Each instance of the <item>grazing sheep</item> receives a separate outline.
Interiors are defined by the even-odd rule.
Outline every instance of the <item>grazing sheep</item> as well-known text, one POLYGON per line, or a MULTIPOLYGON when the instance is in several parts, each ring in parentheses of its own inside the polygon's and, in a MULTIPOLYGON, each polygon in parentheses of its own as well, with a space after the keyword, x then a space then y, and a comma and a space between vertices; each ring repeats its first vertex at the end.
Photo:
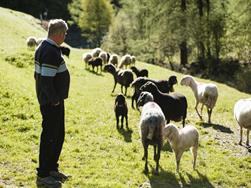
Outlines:
POLYGON ((139 126, 141 135, 141 139, 144 150, 144 155, 142 159, 143 160, 145 160, 145 167, 144 169, 145 173, 149 173, 148 166, 148 146, 153 144, 154 148, 154 160, 156 161, 156 165, 155 174, 159 174, 159 163, 161 151, 163 143, 163 129, 165 125, 165 117, 161 109, 157 103, 153 102, 153 97, 151 93, 147 92, 142 92, 138 100, 138 105, 141 106, 143 105, 139 126))
POLYGON ((118 66, 118 68, 121 68, 126 67, 127 69, 127 66, 131 64, 131 56, 129 54, 125 54, 127 55, 122 56, 120 62, 118 66))
POLYGON ((217 87, 215 84, 207 83, 201 83, 195 80, 192 76, 188 75, 187 75, 183 77, 180 83, 182 85, 188 86, 191 87, 192 91, 193 91, 196 101, 195 109, 197 113, 201 120, 202 120, 202 113, 203 107, 205 104, 207 108, 208 118, 208 123, 211 123, 211 117, 212 111, 216 103, 218 96, 218 92, 217 87), (201 114, 199 113, 197 108, 199 103, 202 103, 201 110, 201 114))
POLYGON ((70 48, 62 46, 58 47, 60 48, 62 54, 68 57, 69 59, 70 52, 70 48))
POLYGON ((26 43, 28 47, 29 48, 33 48, 37 45, 36 41, 37 41, 36 37, 32 36, 31 36, 27 38, 26 43))
POLYGON ((92 66, 92 70, 94 71, 94 68, 97 67, 97 73, 98 71, 99 66, 100 68, 100 74, 102 71, 102 59, 99 57, 95 57, 97 58, 93 58, 88 61, 88 64, 92 66))
POLYGON ((155 84, 151 82, 147 82, 147 83, 142 86, 141 85, 140 91, 147 91, 151 93, 153 95, 154 101, 155 102, 159 105, 163 112, 165 116, 167 123, 171 122, 170 121, 170 120, 177 121, 181 121, 182 119, 183 128, 185 125, 185 121, 187 113, 187 101, 185 96, 181 94, 177 93, 167 94, 160 92, 156 85, 155 84))
POLYGON ((100 53, 102 50, 101 48, 96 48, 92 50, 91 53, 92 57, 98 57, 100 53))
POLYGON ((92 59, 92 57, 91 53, 84 53, 82 56, 82 60, 83 60, 85 64, 85 68, 87 68, 89 64, 88 62, 90 62, 88 61, 92 59))
POLYGON ((173 86, 174 85, 177 83, 177 79, 176 76, 170 76, 168 80, 156 80, 148 78, 138 77, 140 78, 135 79, 131 85, 133 88, 134 86, 134 93, 132 97, 132 108, 134 108, 134 100, 137 101, 140 94, 140 87, 149 81, 155 84, 161 92, 166 93, 168 93, 174 91, 173 86))
POLYGON ((146 69, 139 69, 134 66, 133 65, 130 69, 135 73, 137 77, 148 77, 148 70, 146 69))
POLYGON ((126 100, 123 94, 119 94, 119 96, 118 94, 115 100, 115 104, 114 108, 116 119, 116 125, 118 130, 119 126, 119 118, 121 115, 121 127, 123 130, 123 122, 125 117, 126 122, 126 126, 128 130, 128 109, 127 105, 126 100))
POLYGON ((242 145, 242 140, 243 128, 246 128, 247 130, 247 136, 246 145, 249 146, 249 132, 251 129, 251 98, 247 98, 249 99, 241 99, 236 102, 234 106, 234 116, 240 127, 240 139, 239 144, 242 145))
POLYGON ((109 63, 110 63, 116 66, 118 65, 118 60, 119 58, 117 54, 112 54, 110 58, 109 63))
POLYGON ((104 71, 106 71, 113 75, 114 79, 114 86, 112 92, 113 93, 115 89, 117 83, 119 83, 121 86, 121 91, 123 94, 123 85, 125 88, 125 95, 126 97, 127 89, 133 81, 133 74, 131 70, 122 70, 116 69, 116 67, 112 64, 108 64, 104 66, 104 71))
POLYGON ((194 126, 188 125, 185 127, 179 130, 176 126, 172 124, 167 124, 169 125, 166 125, 163 131, 163 136, 165 139, 167 138, 171 146, 171 147, 175 154, 176 160, 176 172, 179 173, 179 166, 182 155, 184 151, 190 148, 191 148, 191 152, 193 153, 193 169, 195 169, 197 156, 197 152, 199 144, 199 135, 198 131, 194 126))
POLYGON ((131 56, 131 64, 134 65, 135 65, 136 61, 136 57, 135 56, 131 56))
POLYGON ((99 54, 99 57, 103 60, 103 64, 107 64, 107 60, 108 56, 107 57, 107 52, 103 51, 102 50, 99 54))

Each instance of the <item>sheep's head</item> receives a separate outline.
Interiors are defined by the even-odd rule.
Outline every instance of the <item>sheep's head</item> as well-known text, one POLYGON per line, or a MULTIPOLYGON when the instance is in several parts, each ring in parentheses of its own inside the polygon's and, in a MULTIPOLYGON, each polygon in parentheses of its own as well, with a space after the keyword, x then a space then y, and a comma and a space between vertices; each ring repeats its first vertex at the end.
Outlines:
POLYGON ((153 95, 149 92, 141 92, 141 93, 138 99, 137 104, 138 108, 140 106, 142 106, 147 103, 147 102, 152 101, 154 100, 153 95))
POLYGON ((191 82, 193 79, 193 77, 188 75, 186 76, 185 76, 181 79, 180 83, 181 85, 190 86, 191 82))
POLYGON ((168 82, 169 80, 170 85, 173 85, 178 83, 177 78, 176 76, 170 76, 168 82))
POLYGON ((156 92, 158 90, 157 86, 153 83, 149 81, 140 87, 140 91, 146 91, 152 93, 152 92, 156 92))
POLYGON ((126 104, 126 100, 123 94, 119 94, 119 96, 118 94, 115 100, 115 105, 120 106, 124 106, 126 104))
POLYGON ((163 130, 163 136, 166 140, 166 138, 170 141, 172 141, 176 139, 177 137, 178 132, 178 128, 173 124, 169 124, 165 125, 165 126, 163 130))
POLYGON ((109 63, 110 64, 106 64, 104 67, 104 71, 111 73, 117 72, 116 71, 116 69, 114 65, 109 63))

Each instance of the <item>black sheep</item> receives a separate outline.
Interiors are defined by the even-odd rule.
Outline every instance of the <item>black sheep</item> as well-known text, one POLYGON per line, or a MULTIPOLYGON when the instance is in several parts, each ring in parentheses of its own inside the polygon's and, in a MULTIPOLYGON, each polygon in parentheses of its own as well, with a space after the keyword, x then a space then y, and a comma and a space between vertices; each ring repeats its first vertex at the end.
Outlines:
POLYGON ((167 94, 161 92, 154 83, 150 82, 147 82, 147 83, 142 86, 141 85, 140 91, 147 91, 151 93, 152 93, 154 100, 161 108, 165 116, 167 123, 171 122, 170 121, 170 120, 177 121, 181 121, 182 119, 183 128, 185 125, 185 121, 187 113, 187 101, 185 96, 181 94, 177 93, 167 94))
POLYGON ((132 97, 132 108, 134 108, 134 101, 137 101, 140 94, 140 87, 149 81, 155 84, 161 92, 165 93, 174 92, 173 85, 177 84, 177 80, 176 76, 170 76, 168 80, 156 80, 148 78, 142 77, 137 78, 137 79, 132 82, 131 86, 134 87, 134 93, 132 97))
POLYGON ((62 46, 60 46, 61 53, 69 58, 70 52, 70 48, 62 46))
POLYGON ((97 73, 100 66, 100 74, 102 71, 102 60, 103 62, 102 58, 98 57, 94 58, 93 58, 88 61, 88 64, 92 66, 92 70, 94 71, 94 68, 97 67, 97 73))
POLYGON ((121 86, 121 91, 123 94, 123 85, 125 88, 125 97, 127 93, 127 89, 133 81, 133 74, 131 70, 124 70, 116 69, 116 67, 112 64, 108 64, 104 66, 104 71, 106 71, 113 75, 114 79, 114 86, 112 92, 113 93, 115 89, 117 83, 119 83, 121 86))
POLYGON ((137 77, 148 77, 148 70, 146 69, 139 69, 134 66, 133 65, 130 69, 135 73, 137 77))
POLYGON ((116 125, 118 130, 119 126, 119 118, 121 115, 121 127, 123 130, 123 122, 125 117, 126 122, 126 126, 128 130, 128 109, 127 105, 126 100, 123 94, 119 94, 119 96, 118 94, 115 100, 115 103, 114 110, 116 118, 116 125))

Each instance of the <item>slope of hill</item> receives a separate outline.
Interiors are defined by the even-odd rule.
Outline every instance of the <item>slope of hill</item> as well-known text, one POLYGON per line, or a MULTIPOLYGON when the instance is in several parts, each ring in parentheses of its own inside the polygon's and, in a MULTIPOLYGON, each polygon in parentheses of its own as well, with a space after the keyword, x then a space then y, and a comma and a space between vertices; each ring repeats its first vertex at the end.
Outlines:
MULTIPOLYGON (((130 131, 116 129, 115 116, 113 110, 115 95, 121 91, 119 85, 112 96, 113 78, 107 73, 95 74, 91 71, 86 70, 81 60, 81 54, 88 50, 78 49, 72 49, 70 58, 66 60, 71 76, 70 96, 66 101, 66 139, 60 160, 61 170, 72 175, 72 179, 65 183, 66 187, 191 187, 251 187, 251 161, 250 152, 245 148, 238 145, 239 137, 239 129, 233 117, 233 105, 240 98, 246 98, 251 96, 224 85, 214 82, 219 88, 219 97, 217 105, 212 114, 212 124, 207 124, 199 121, 194 109, 195 100, 191 89, 178 85, 174 86, 176 91, 185 94, 189 104, 187 122, 196 126, 200 133, 200 145, 198 153, 197 170, 192 171, 192 158, 190 153, 186 152, 181 160, 180 175, 175 174, 175 158, 167 143, 163 149, 160 161, 160 175, 156 176, 152 173, 155 165, 152 146, 149 150, 149 158, 150 172, 148 176, 143 173, 144 163, 141 159, 143 154, 143 149, 139 136, 138 124, 140 113, 131 108, 131 97, 126 98, 129 108, 129 123, 130 131)), ((43 37, 47 34, 39 25, 39 21, 28 15, 0 7, 0 133, 0 186, 21 187, 35 187, 36 171, 38 160, 39 139, 41 130, 41 119, 35 94, 33 74, 33 50, 27 50, 25 39, 29 36, 43 37)), ((149 69, 151 78, 163 79, 173 74, 180 80, 183 75, 166 69, 141 62, 137 62, 136 66, 149 69)), ((204 120, 208 119, 204 110, 204 120)), ((132 89, 127 92, 132 96, 132 89)), ((199 79, 201 81, 208 82, 212 81, 199 79)), ((180 127, 182 123, 175 123, 180 127)))

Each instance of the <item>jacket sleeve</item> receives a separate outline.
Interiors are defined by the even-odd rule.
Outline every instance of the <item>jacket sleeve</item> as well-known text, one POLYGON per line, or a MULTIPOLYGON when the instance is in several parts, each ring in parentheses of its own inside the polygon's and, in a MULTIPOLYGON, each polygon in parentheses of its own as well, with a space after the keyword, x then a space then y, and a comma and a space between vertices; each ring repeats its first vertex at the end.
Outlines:
POLYGON ((41 88, 43 92, 47 97, 49 101, 49 102, 54 104, 58 102, 59 100, 59 98, 56 92, 55 86, 54 83, 54 79, 57 73, 58 68, 60 64, 60 59, 59 59, 57 51, 51 50, 52 51, 48 51, 43 55, 42 59, 41 74, 41 88))

